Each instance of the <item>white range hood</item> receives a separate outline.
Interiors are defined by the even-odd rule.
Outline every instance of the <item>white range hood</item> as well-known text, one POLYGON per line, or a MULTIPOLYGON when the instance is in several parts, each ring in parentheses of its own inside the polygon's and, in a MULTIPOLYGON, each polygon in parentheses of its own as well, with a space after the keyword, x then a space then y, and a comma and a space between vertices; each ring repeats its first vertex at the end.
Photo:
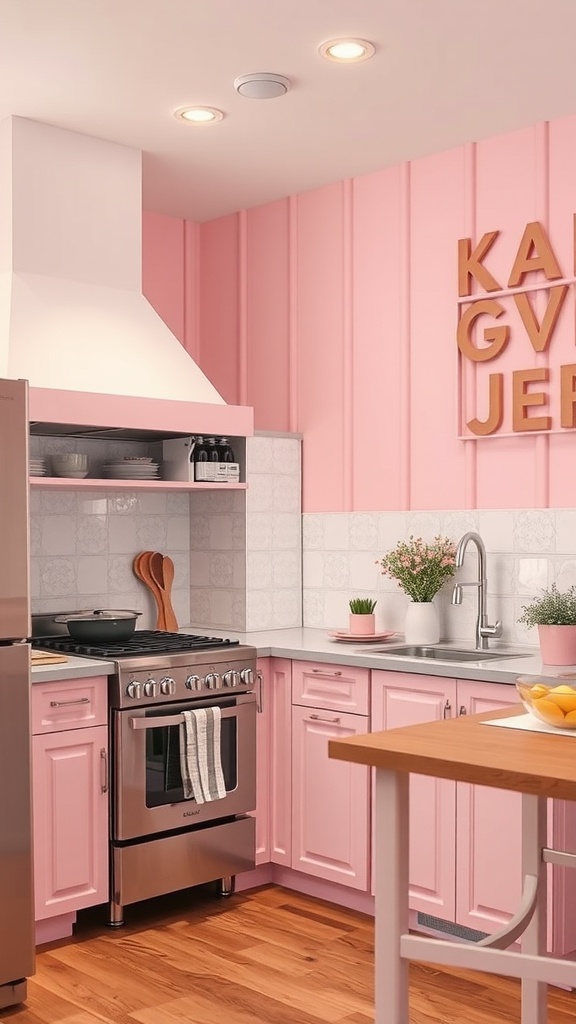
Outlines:
MULTIPOLYGON (((0 122, 0 377, 24 378, 43 393, 42 418, 51 404, 46 390, 109 396, 129 396, 162 402, 225 406, 224 400, 143 296, 141 289, 141 153, 136 150, 15 116, 0 122)), ((229 416, 222 425, 230 432, 229 416)))

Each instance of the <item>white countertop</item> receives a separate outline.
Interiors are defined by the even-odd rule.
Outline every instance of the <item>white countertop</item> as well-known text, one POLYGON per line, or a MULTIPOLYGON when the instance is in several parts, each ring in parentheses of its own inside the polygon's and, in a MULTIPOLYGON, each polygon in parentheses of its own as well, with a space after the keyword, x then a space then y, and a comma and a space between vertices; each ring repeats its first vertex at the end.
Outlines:
MULTIPOLYGON (((390 640, 367 644, 342 642, 331 639, 325 630, 306 628, 279 629, 244 633, 192 625, 180 628, 180 632, 217 636, 232 639, 256 647, 259 657, 278 657, 293 660, 308 660, 433 676, 490 681, 514 684, 518 675, 529 675, 550 679, 576 669, 568 666, 543 666, 539 651, 532 647, 513 647, 515 652, 523 651, 525 657, 505 657, 507 647, 492 641, 488 651, 501 650, 504 657, 486 662, 480 660, 465 662, 450 662, 393 656, 392 648, 403 644, 403 638, 400 634, 390 640), (375 653, 384 647, 385 653, 375 653)), ((114 674, 114 664, 108 661, 70 656, 67 662, 41 666, 32 669, 32 683, 62 679, 114 674)), ((446 642, 440 646, 473 649, 473 644, 446 642)))
MULTIPOLYGON (((482 680, 514 684, 518 675, 531 675, 551 679, 571 670, 568 666, 543 666, 538 648, 514 646, 513 650, 528 655, 521 657, 505 657, 506 645, 497 646, 497 641, 490 641, 489 651, 502 650, 503 658, 489 661, 449 662, 392 656, 391 649, 404 643, 403 638, 399 633, 393 639, 369 644, 342 642, 331 639, 325 630, 306 628, 280 629, 246 633, 215 629, 211 631, 204 627, 192 625, 180 628, 180 632, 206 634, 233 639, 256 647, 259 657, 279 657, 294 660, 311 660, 329 663, 355 665, 369 668, 455 678, 482 680), (374 653, 381 648, 390 649, 390 653, 374 653)), ((438 646, 474 649, 473 644, 446 642, 438 646)))
POLYGON ((32 684, 66 679, 113 674, 115 668, 112 662, 96 659, 67 656, 67 663, 57 663, 37 666, 31 669, 31 680, 32 684))

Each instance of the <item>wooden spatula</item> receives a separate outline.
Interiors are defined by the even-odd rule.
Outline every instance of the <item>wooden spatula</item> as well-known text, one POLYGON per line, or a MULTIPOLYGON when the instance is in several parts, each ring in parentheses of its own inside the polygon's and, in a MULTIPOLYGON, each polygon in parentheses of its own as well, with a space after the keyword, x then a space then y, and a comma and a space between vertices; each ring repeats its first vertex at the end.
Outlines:
POLYGON ((172 586, 174 578, 174 564, 172 560, 169 556, 163 556, 162 563, 162 575, 164 587, 164 593, 163 602, 165 614, 166 625, 166 629, 170 631, 177 631, 179 627, 172 605, 171 596, 172 586))
MULTIPOLYGON (((167 629, 164 610, 163 595, 163 586, 159 586, 157 580, 158 562, 154 562, 156 572, 152 572, 151 567, 151 563, 153 556, 159 554, 151 551, 144 551, 137 555, 133 562, 133 570, 136 576, 146 585, 153 595, 157 609, 157 614, 156 629, 163 630, 167 629)), ((161 572, 161 561, 160 563, 160 574, 161 572)))

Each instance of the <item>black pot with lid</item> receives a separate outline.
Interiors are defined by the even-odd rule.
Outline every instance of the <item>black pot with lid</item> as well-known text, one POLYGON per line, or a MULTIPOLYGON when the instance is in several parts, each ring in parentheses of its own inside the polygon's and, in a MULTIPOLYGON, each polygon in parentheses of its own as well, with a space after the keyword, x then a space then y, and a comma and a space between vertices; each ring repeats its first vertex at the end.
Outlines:
POLYGON ((142 613, 134 610, 120 609, 97 609, 89 611, 81 611, 54 616, 54 621, 66 624, 68 631, 73 638, 81 642, 90 643, 107 642, 127 639, 134 633, 137 619, 142 613))

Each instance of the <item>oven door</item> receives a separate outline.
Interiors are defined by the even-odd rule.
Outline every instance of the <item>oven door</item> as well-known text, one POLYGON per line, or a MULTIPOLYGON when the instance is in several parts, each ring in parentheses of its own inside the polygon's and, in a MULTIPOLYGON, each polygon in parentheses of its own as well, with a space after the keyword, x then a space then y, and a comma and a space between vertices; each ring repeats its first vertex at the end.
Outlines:
POLYGON ((113 740, 112 838, 121 841, 144 837, 197 825, 210 821, 246 813, 256 808, 256 696, 252 693, 219 699, 207 699, 112 712, 113 740), (218 706, 221 712, 221 760, 226 792, 226 797, 201 804, 184 797, 180 767, 180 729, 178 721, 183 711, 218 706))

